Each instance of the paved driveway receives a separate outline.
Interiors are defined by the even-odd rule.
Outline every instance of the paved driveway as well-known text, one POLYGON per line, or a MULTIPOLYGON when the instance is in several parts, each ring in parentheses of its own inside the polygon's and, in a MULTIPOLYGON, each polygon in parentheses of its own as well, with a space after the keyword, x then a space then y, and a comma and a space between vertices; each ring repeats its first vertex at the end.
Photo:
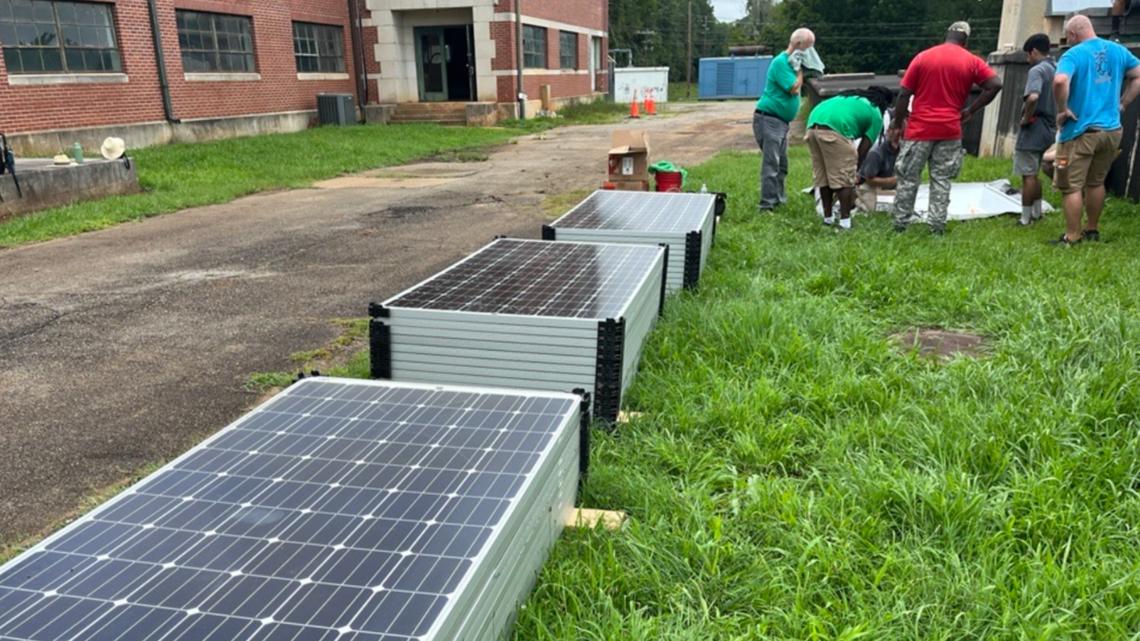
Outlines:
MULTIPOLYGON (((600 181, 612 126, 567 127, 501 147, 486 162, 418 165, 337 179, 310 189, 266 194, 0 253, 0 544, 39 534, 83 507, 83 498, 152 463, 171 458, 239 416, 257 399, 242 387, 251 372, 289 370, 289 354, 327 344, 337 334, 329 319, 367 316, 367 302, 398 292, 500 235, 535 237, 544 219, 539 206, 547 195, 595 187, 600 181)), ((636 123, 650 131, 654 157, 692 165, 728 148, 752 149, 749 103, 690 106, 682 115, 636 123)))

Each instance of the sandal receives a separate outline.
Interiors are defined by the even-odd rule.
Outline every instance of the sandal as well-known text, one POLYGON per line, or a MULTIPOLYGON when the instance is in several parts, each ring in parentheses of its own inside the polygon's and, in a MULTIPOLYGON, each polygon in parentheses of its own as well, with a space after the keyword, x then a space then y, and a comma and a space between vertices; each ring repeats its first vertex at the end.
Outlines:
POLYGON ((1055 246, 1062 247, 1071 247, 1080 243, 1082 239, 1073 240, 1069 240, 1063 233, 1059 238, 1055 240, 1049 241, 1049 243, 1055 246))

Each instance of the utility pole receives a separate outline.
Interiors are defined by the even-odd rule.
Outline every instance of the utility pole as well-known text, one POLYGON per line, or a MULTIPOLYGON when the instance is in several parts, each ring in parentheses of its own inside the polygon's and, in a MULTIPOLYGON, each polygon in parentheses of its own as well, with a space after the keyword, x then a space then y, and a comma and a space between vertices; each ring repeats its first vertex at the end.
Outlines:
POLYGON ((688 1, 688 42, 686 66, 686 83, 687 81, 686 97, 691 99, 692 89, 692 73, 693 51, 692 20, 692 0, 688 1))
POLYGON ((516 98, 519 110, 519 119, 525 121, 526 119, 526 101, 523 97, 524 89, 524 29, 522 17, 521 0, 514 0, 516 20, 516 41, 517 93, 516 98))

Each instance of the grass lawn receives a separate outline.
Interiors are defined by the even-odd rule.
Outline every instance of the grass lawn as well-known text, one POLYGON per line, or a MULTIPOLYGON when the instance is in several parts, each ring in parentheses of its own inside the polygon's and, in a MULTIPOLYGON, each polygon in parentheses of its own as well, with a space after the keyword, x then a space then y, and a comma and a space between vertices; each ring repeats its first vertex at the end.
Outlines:
POLYGON ((601 101, 567 107, 559 112, 559 117, 505 122, 498 128, 450 127, 427 124, 311 129, 303 132, 154 147, 132 152, 144 193, 91 201, 54 209, 0 223, 0 249, 96 230, 125 222, 199 206, 221 203, 260 191, 306 187, 321 179, 437 156, 454 161, 481 159, 477 149, 507 141, 516 136, 545 131, 559 126, 583 124, 605 124, 622 121, 629 108, 601 101))
MULTIPOLYGON (((519 640, 988 639, 1136 639, 1140 626, 1140 497, 1137 492, 1140 463, 1140 286, 1140 221, 1129 204, 1112 200, 1103 229, 1107 242, 1065 250, 1043 243, 1061 232, 1058 213, 1030 230, 1016 229, 1012 217, 954 225, 946 238, 934 238, 921 226, 895 237, 885 216, 858 217, 855 231, 843 236, 819 224, 806 197, 797 196, 781 214, 756 217, 757 157, 728 153, 692 172, 695 180, 731 193, 729 210, 700 291, 672 300, 648 347, 628 407, 646 415, 595 441, 592 471, 581 499, 583 506, 627 510, 634 520, 624 533, 566 531, 515 628, 519 640), (911 326, 939 326, 982 333, 991 341, 987 358, 937 363, 893 348, 888 336, 911 326)), ((963 178, 990 179, 1007 175, 1007 161, 971 161, 963 178)), ((793 149, 790 191, 806 187, 811 173, 805 148, 793 149)))
POLYGON ((326 127, 296 133, 258 136, 201 143, 158 146, 132 152, 144 193, 97 200, 49 210, 0 224, 0 247, 13 246, 100 229, 124 222, 193 207, 231 201, 242 196, 266 190, 305 187, 316 181, 346 173, 399 164, 436 154, 500 143, 523 132, 511 129, 447 127, 436 125, 378 126, 342 128, 326 127))
POLYGON ((686 82, 670 82, 668 90, 669 92, 669 102, 673 103, 688 102, 698 102, 698 81, 694 78, 691 88, 691 93, 686 82))
MULTIPOLYGON (((647 349, 627 407, 645 414, 611 434, 595 433, 592 468, 580 500, 582 506, 626 510, 633 520, 625 532, 566 531, 516 624, 515 639, 560 641, 761 640, 1136 639, 1140 624, 1140 495, 1140 425, 1140 289, 1132 284, 1140 268, 1140 219, 1129 204, 1111 200, 1102 229, 1107 242, 1059 250, 1043 242, 1061 233, 1058 213, 1030 230, 1016 228, 1011 217, 953 225, 947 237, 933 238, 921 225, 898 237, 884 215, 857 218, 855 231, 842 235, 817 223, 810 199, 797 194, 811 176, 805 148, 792 149, 791 205, 776 215, 756 216, 757 156, 731 152, 691 171, 694 180, 731 193, 729 211, 700 289, 672 299, 647 349), (985 358, 936 362, 892 347, 889 336, 916 325, 974 331, 991 341, 985 358)), ((1007 174, 1007 161, 970 161, 963 180, 993 179, 1007 174)), ((366 351, 327 374, 364 377, 368 372, 366 351)))
POLYGON ((629 104, 624 105, 610 102, 604 100, 599 100, 592 102, 580 103, 564 107, 558 110, 557 117, 544 117, 530 118, 524 121, 520 120, 509 120, 502 123, 504 127, 519 129, 527 132, 534 133, 545 131, 561 126, 574 125, 588 125, 611 124, 624 120, 629 115, 629 104))

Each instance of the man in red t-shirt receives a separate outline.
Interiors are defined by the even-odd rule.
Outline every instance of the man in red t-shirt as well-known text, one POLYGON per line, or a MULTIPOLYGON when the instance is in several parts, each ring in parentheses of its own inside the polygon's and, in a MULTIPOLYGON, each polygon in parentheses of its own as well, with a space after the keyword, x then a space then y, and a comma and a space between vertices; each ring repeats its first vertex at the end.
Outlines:
POLYGON ((964 22, 955 22, 948 30, 945 43, 926 50, 917 55, 907 69, 889 133, 893 142, 905 137, 897 161, 898 184, 894 207, 895 229, 902 233, 914 217, 914 205, 923 169, 929 164, 931 180, 930 207, 930 222, 935 235, 945 232, 952 181, 960 172, 965 153, 961 144, 962 126, 993 100, 1003 87, 1001 81, 986 63, 966 49, 971 26, 964 22), (976 83, 984 89, 976 101, 966 106, 972 88, 976 83))

